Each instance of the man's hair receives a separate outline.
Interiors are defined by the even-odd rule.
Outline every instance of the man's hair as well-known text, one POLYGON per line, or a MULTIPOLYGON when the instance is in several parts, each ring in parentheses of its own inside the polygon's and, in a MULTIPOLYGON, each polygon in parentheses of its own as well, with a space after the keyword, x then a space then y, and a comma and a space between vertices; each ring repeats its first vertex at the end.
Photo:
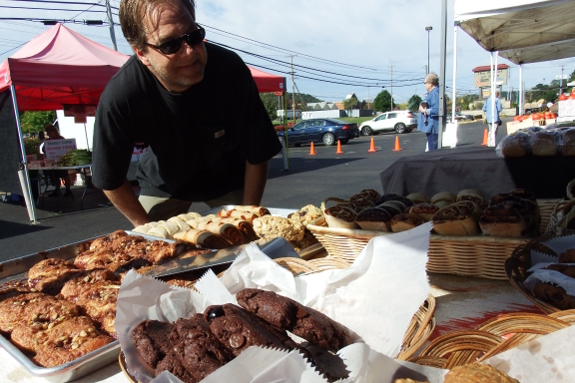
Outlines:
POLYGON ((430 73, 426 75, 424 82, 428 82, 434 85, 434 86, 438 86, 439 82, 439 79, 436 73, 432 72, 430 72, 430 73))
POLYGON ((122 31, 129 44, 140 50, 144 50, 146 39, 146 30, 144 25, 144 21, 149 11, 156 8, 160 5, 167 4, 176 4, 180 1, 186 7, 195 21, 195 5, 194 0, 121 0, 119 11, 119 15, 122 31))
POLYGON ((59 132, 57 128, 54 125, 50 124, 46 124, 44 128, 44 131, 49 132, 57 132, 55 133, 59 134, 59 132))

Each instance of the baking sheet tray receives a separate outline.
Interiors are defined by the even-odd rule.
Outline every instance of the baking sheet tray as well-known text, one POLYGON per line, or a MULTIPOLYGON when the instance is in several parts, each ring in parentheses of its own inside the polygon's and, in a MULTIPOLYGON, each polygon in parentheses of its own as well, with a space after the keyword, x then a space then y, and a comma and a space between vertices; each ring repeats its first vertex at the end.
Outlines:
MULTIPOLYGON (((50 382, 59 383, 75 380, 111 363, 117 360, 120 352, 119 341, 115 341, 101 348, 65 364, 59 366, 48 368, 41 367, 37 365, 16 347, 6 338, 0 335, 0 347, 4 348, 7 352, 33 376, 40 377, 50 382)), ((47 258, 73 259, 82 251, 88 249, 91 241, 101 236, 91 238, 32 254, 0 263, 0 284, 8 281, 26 279, 28 274, 28 270, 36 263, 47 258)), ((129 235, 140 235, 150 240, 158 240, 159 238, 126 231, 129 235)))

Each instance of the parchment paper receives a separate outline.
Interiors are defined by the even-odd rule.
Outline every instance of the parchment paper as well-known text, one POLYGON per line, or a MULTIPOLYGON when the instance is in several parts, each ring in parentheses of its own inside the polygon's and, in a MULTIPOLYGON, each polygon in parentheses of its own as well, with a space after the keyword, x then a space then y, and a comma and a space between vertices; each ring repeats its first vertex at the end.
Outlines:
MULTIPOLYGON (((174 287, 148 277, 143 277, 132 271, 126 275, 119 292, 116 325, 121 345, 125 353, 129 371, 143 383, 150 382, 153 374, 138 357, 131 343, 131 331, 141 320, 150 319, 173 321, 180 317, 188 317, 212 304, 235 303, 234 294, 245 287, 255 287, 274 291, 323 312, 352 330, 365 342, 358 352, 356 343, 339 351, 355 369, 351 373, 357 375, 355 382, 370 381, 371 371, 379 371, 378 366, 385 355, 396 356, 411 319, 428 295, 430 289, 425 269, 431 224, 427 223, 405 232, 373 238, 350 268, 342 270, 330 270, 315 274, 295 276, 262 253, 256 245, 247 247, 220 280, 210 270, 195 286, 200 292, 174 287)), ((282 371, 293 370, 297 373, 309 373, 310 366, 305 363, 296 369, 293 359, 302 358, 297 354, 285 358, 282 351, 272 351, 276 356, 281 355, 278 366, 288 362, 291 367, 282 371)), ((272 381, 268 371, 257 371, 261 376, 244 381, 272 381), (264 376, 266 380, 257 380, 264 376)), ((218 381, 237 381, 235 373, 218 381)), ((224 367, 233 372, 235 359, 224 367)), ((255 348, 255 352, 267 353, 271 350, 255 348)), ((272 378, 282 379, 286 377, 279 375, 272 378)), ((387 382, 380 377, 375 381, 387 382)))

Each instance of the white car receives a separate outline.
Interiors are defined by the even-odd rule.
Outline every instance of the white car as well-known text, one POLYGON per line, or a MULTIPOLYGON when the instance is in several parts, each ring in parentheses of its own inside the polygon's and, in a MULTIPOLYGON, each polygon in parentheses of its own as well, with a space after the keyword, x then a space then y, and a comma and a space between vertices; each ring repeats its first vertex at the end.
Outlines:
POLYGON ((378 116, 371 120, 363 122, 359 127, 361 134, 367 136, 378 133, 382 131, 395 131, 398 133, 408 133, 417 128, 417 113, 406 110, 397 110, 380 114, 378 116))

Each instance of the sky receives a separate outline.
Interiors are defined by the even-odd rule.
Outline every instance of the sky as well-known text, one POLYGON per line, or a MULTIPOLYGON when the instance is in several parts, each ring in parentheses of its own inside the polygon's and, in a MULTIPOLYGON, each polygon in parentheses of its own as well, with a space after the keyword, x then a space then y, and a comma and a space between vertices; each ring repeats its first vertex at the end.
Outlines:
MULTIPOLYGON (((441 0, 366 0, 357 3, 339 0, 241 0, 196 0, 197 22, 206 28, 206 40, 228 47, 238 53, 246 63, 266 72, 287 77, 287 91, 293 92, 291 69, 293 64, 295 91, 329 102, 341 101, 349 94, 354 93, 359 100, 372 100, 384 88, 392 94, 396 103, 405 103, 414 94, 422 96, 425 91, 423 83, 428 56, 428 36, 429 40, 429 65, 431 71, 440 72, 441 0), (425 29, 428 25, 433 28, 429 33, 425 29)), ((83 26, 85 20, 106 20, 104 1, 90 0, 0 0, 0 18, 21 18, 74 20, 78 23, 63 23, 69 28, 113 50, 109 26, 83 26), (71 11, 39 9, 32 8, 67 9, 71 11)), ((457 33, 457 64, 456 83, 458 95, 480 92, 473 85, 473 68, 490 64, 490 55, 460 28, 457 33)), ((0 60, 4 61, 31 39, 50 28, 39 22, 23 20, 0 20, 0 60)), ((523 79, 527 90, 539 83, 548 84, 558 76, 571 74, 575 69, 575 58, 523 65, 523 79)), ((446 89, 451 96, 453 81, 454 30, 453 25, 453 0, 448 0, 446 44, 446 89)), ((519 86, 519 67, 499 57, 498 62, 511 65, 510 86, 517 90, 519 86)), ((119 52, 132 54, 118 24, 114 28, 119 52)), ((118 14, 119 0, 110 0, 114 22, 119 23, 118 14)))

